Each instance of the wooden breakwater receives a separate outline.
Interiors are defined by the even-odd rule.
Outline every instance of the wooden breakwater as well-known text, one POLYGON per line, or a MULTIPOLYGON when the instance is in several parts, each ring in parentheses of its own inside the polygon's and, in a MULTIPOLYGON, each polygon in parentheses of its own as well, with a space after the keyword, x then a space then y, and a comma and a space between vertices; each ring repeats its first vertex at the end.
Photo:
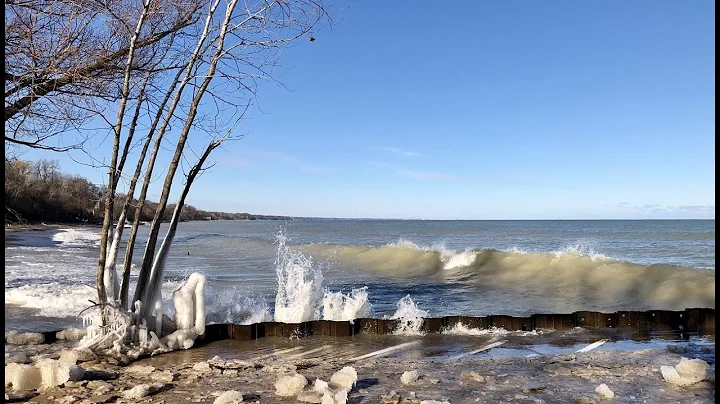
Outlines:
MULTIPOLYGON (((493 327, 502 328, 508 331, 530 331, 538 329, 552 329, 559 330, 576 328, 616 330, 633 333, 672 332, 693 332, 702 335, 715 335, 715 309, 705 308, 690 308, 682 311, 655 310, 643 311, 620 311, 612 313, 605 313, 590 311, 579 311, 568 314, 536 314, 526 317, 517 317, 504 315, 474 316, 449 316, 434 318, 423 318, 422 331, 428 333, 437 333, 460 323, 469 328, 488 329, 493 327)), ((400 320, 391 319, 359 318, 352 322, 346 321, 317 320, 298 323, 264 322, 248 325, 226 324, 211 324, 206 326, 206 331, 198 342, 206 343, 223 340, 251 340, 267 337, 304 337, 314 335, 338 337, 346 337, 362 334, 392 334, 397 328, 400 320)))

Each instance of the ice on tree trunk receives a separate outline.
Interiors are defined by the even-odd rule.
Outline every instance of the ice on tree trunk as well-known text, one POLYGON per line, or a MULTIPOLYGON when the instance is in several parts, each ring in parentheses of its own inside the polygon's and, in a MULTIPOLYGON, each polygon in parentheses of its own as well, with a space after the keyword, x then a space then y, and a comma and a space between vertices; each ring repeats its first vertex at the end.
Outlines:
POLYGON ((122 236, 126 216, 126 212, 123 210, 113 233, 112 242, 110 246, 105 264, 103 281, 107 296, 110 301, 114 301, 118 300, 120 291, 119 278, 116 272, 116 263, 118 254, 119 246, 122 236))
POLYGON ((175 307, 175 314, 174 318, 177 330, 163 339, 169 349, 188 349, 193 345, 195 338, 205 332, 205 309, 204 292, 205 276, 198 273, 192 273, 184 285, 173 293, 173 300, 175 307))

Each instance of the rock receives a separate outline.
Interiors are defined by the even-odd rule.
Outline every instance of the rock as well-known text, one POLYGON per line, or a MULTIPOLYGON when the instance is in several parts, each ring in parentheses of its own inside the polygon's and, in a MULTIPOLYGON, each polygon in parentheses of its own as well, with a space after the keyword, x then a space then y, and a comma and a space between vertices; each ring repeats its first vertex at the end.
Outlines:
POLYGON ((596 401, 593 399, 589 397, 583 396, 579 397, 577 397, 573 399, 574 404, 596 404, 596 401))
POLYGON ((130 373, 136 375, 142 375, 142 376, 150 374, 156 370, 156 368, 151 366, 137 365, 132 365, 126 369, 126 373, 130 373))
POLYGON ((86 380, 112 380, 117 379, 119 375, 118 372, 113 371, 97 370, 86 370, 83 379, 86 380))
POLYGON ((31 365, 12 363, 5 366, 5 387, 11 386, 14 391, 30 390, 39 389, 42 385, 42 375, 40 369, 31 365))
POLYGON ((89 404, 101 404, 109 402, 114 400, 118 397, 117 396, 112 394, 105 394, 103 395, 93 396, 89 398, 86 402, 89 404))
POLYGON ((472 380, 479 382, 484 382, 485 378, 481 375, 475 372, 462 372, 460 375, 461 378, 464 378, 472 380))
POLYGON ((417 381, 419 377, 419 374, 417 370, 412 370, 414 371, 407 371, 402 374, 400 379, 401 381, 404 385, 408 385, 417 381))
POLYGON ((72 395, 68 395, 60 398, 56 400, 56 404, 73 404, 79 401, 80 399, 81 398, 72 395))
POLYGON ((532 381, 528 381, 521 388, 523 392, 535 392, 540 391, 545 389, 545 386, 537 382, 532 381))
POLYGON ((96 360, 97 356, 89 349, 65 349, 60 352, 58 360, 62 361, 67 363, 74 364, 96 360))
POLYGON ((39 393, 32 391, 18 391, 14 393, 5 393, 5 402, 10 402, 25 401, 29 400, 37 395, 39 393))
POLYGON ((388 394, 382 395, 381 396, 381 403, 386 404, 398 404, 401 397, 393 390, 394 391, 390 391, 388 394))
POLYGON ((56 333, 56 338, 59 340, 76 341, 80 341, 86 334, 86 329, 76 328, 71 328, 60 331, 56 333))
POLYGON ((307 384, 307 379, 303 376, 296 373, 292 375, 280 376, 275 383, 274 386, 276 390, 276 395, 283 397, 295 397, 301 393, 304 388, 307 384))
POLYGON ((155 372, 151 373, 150 376, 152 380, 157 382, 168 383, 172 382, 175 378, 175 374, 168 370, 167 371, 155 372))
POLYGON ((217 397, 213 402, 213 404, 235 404, 239 403, 243 401, 243 395, 239 392, 235 390, 230 390, 224 392, 217 397))
POLYGON ((96 390, 100 392, 110 391, 112 387, 112 385, 104 381, 89 381, 86 387, 92 390, 96 390))
POLYGON ((139 399, 149 395, 150 394, 151 386, 148 384, 141 384, 136 386, 129 390, 123 391, 122 394, 123 397, 129 399, 139 399))
POLYGON ((356 370, 350 366, 346 366, 332 375, 330 379, 330 384, 332 384, 334 388, 342 390, 350 390, 354 387, 356 383, 358 378, 356 370))
POLYGON ((604 383, 601 384, 595 388, 595 392, 603 398, 606 399, 611 399, 615 397, 615 395, 613 391, 604 383))
POLYGON ((211 371, 211 367, 209 363, 205 361, 201 362, 200 362, 193 365, 192 369, 195 371, 204 373, 209 372, 211 371))
POLYGON ((211 359, 207 361, 210 366, 214 368, 225 369, 235 369, 240 370, 256 368, 260 368, 263 366, 261 364, 254 362, 247 361, 241 360, 225 360, 219 357, 220 356, 216 356, 211 359))
MULTIPOLYGON (((83 380, 81 381, 70 381, 65 383, 64 386, 64 387, 71 388, 79 388, 87 386, 88 382, 89 381, 83 380)), ((87 376, 87 371, 86 374, 87 376)))
POLYGON ((24 364, 31 362, 30 361, 26 354, 23 352, 16 352, 10 353, 6 352, 5 355, 5 364, 7 365, 11 363, 15 363, 24 364))
POLYGON ((706 379, 709 367, 708 363, 700 359, 693 359, 681 358, 680 363, 674 367, 668 366, 661 366, 661 373, 666 382, 682 387, 690 386, 706 379))

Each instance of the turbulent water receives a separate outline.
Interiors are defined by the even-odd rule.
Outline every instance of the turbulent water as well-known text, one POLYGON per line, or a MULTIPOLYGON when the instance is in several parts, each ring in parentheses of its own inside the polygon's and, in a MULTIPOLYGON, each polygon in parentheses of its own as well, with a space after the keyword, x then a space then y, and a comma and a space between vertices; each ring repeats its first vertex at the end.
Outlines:
MULTIPOLYGON (((163 292, 166 301, 191 272, 205 273, 208 321, 248 323, 272 319, 289 322, 322 318, 337 320, 371 315, 410 319, 414 316, 475 315, 499 314, 522 315, 545 312, 600 311, 663 309, 678 310, 690 307, 715 307, 715 220, 661 221, 396 221, 374 220, 300 220, 296 221, 237 221, 181 223, 170 255, 163 292)), ((99 235, 96 228, 70 229, 6 233, 5 278, 6 329, 47 330, 76 326, 75 316, 96 298, 94 284, 99 235)), ((140 243, 147 232, 146 227, 140 235, 140 243)), ((170 303, 163 310, 173 312, 170 303)), ((133 281, 138 277, 134 266, 133 281)), ((134 261, 139 265, 139 252, 134 261)))

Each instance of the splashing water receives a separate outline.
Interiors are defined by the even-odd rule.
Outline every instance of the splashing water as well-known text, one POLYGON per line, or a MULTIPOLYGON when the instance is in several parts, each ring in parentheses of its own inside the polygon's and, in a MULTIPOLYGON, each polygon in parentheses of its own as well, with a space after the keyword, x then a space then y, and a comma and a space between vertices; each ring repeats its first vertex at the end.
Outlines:
POLYGON ((299 251, 291 251, 287 244, 288 238, 281 233, 278 237, 278 245, 276 267, 278 286, 275 302, 275 321, 287 323, 296 323, 313 320, 323 319, 337 321, 352 321, 356 318, 370 316, 372 312, 372 307, 368 300, 367 287, 354 289, 347 295, 340 292, 324 291, 322 287, 323 276, 321 271, 313 266, 312 259, 304 255, 299 251))
POLYGON ((398 324, 393 334, 398 335, 425 335, 421 330, 424 320, 423 318, 428 316, 428 312, 419 308, 412 299, 409 294, 398 301, 396 311, 391 318, 399 320, 398 324))
POLYGON ((323 294, 321 286, 323 277, 320 271, 313 268, 311 258, 306 257, 300 252, 290 250, 286 243, 288 239, 282 233, 277 236, 278 244, 276 264, 278 287, 275 302, 275 321, 290 323, 296 323, 313 320, 319 318, 319 308, 323 298, 323 294))
POLYGON ((367 287, 357 289, 353 289, 348 296, 340 292, 325 292, 323 299, 323 317, 326 320, 341 321, 348 321, 352 322, 355 318, 366 317, 371 316, 372 311, 372 307, 368 300, 367 287))

